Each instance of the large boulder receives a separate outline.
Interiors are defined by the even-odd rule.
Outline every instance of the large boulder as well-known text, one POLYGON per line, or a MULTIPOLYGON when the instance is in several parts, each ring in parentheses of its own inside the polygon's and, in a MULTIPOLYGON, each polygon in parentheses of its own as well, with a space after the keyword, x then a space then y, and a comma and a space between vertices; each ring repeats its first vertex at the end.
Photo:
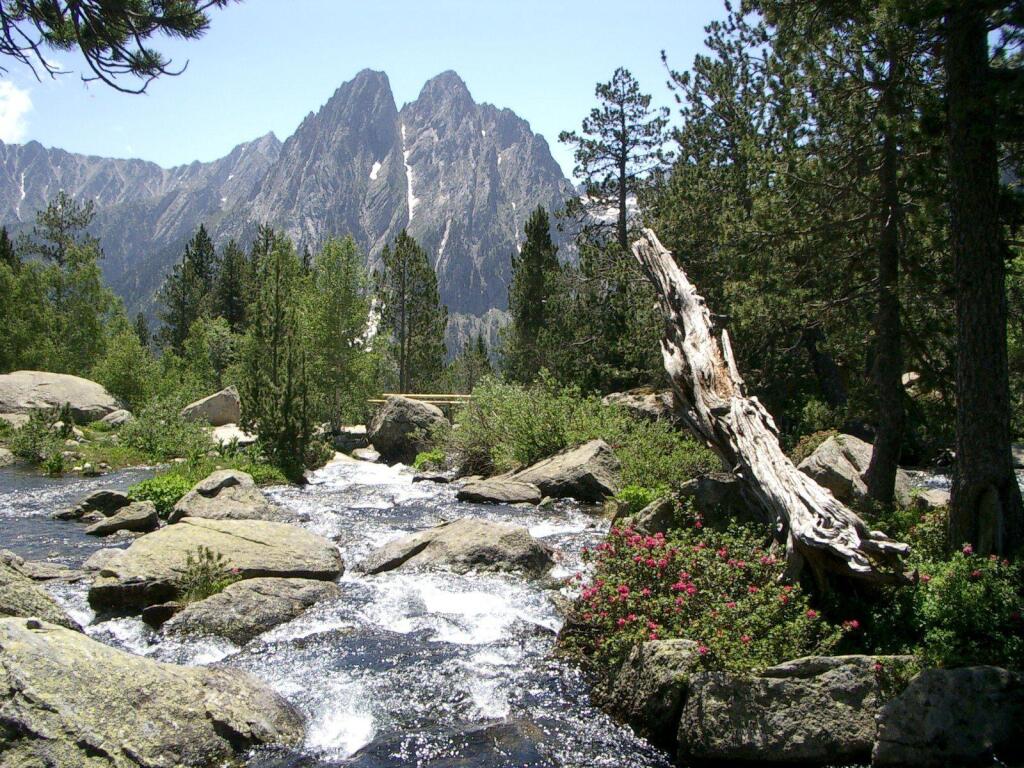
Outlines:
POLYGON ((48 623, 14 618, 0 620, 0 762, 5 766, 77 766, 83 768, 165 768, 233 764, 252 748, 267 744, 299 745, 303 736, 303 722, 297 711, 269 687, 240 671, 220 668, 178 666, 155 661, 112 648, 81 634, 48 623))
POLYGON ((1024 758, 1024 674, 994 667, 980 666, 967 668, 924 670, 913 679, 905 690, 882 709, 878 719, 878 733, 872 756, 873 766, 911 766, 989 765, 1019 764, 1024 758))
POLYGON ((544 495, 556 498, 573 498, 583 501, 598 502, 617 493, 619 489, 621 465, 611 449, 603 440, 597 439, 563 451, 514 474, 511 479, 521 482, 536 485, 544 495))
MULTIPOLYGON (((74 630, 80 631, 80 626, 42 589, 34 583, 32 579, 13 564, 0 560, 0 616, 33 617, 74 630)), ((2 715, 0 715, 0 733, 2 733, 2 715)))
POLYGON ((16 462, 16 458, 13 453, 13 452, 6 448, 0 447, 0 468, 12 465, 16 462))
POLYGON ((120 403, 98 383, 72 375, 35 371, 17 371, 0 376, 0 413, 11 414, 27 414, 39 410, 54 410, 68 403, 76 423, 87 423, 101 419, 108 414, 120 409, 120 403))
POLYGON ((251 475, 238 470, 229 469, 216 471, 198 483, 176 503, 168 518, 169 523, 175 523, 186 517, 226 520, 255 520, 286 521, 292 518, 292 514, 269 501, 256 485, 251 475))
POLYGON ((543 498, 539 488, 535 485, 506 478, 492 478, 470 482, 461 485, 457 493, 457 500, 475 503, 490 503, 509 504, 522 503, 539 504, 543 498))
POLYGON ((370 421, 367 428, 367 438, 377 452, 387 461, 411 464, 418 453, 430 447, 426 439, 431 429, 440 424, 447 424, 447 420, 439 408, 430 404, 399 396, 392 396, 387 399, 370 421))
POLYGON ((672 497, 665 497, 652 502, 634 514, 625 514, 626 507, 621 507, 617 510, 612 522, 615 526, 622 526, 629 525, 638 532, 647 534, 664 533, 677 525, 678 504, 672 497))
POLYGON ((216 393, 194 402, 184 407, 180 414, 182 418, 191 421, 207 423, 212 426, 217 427, 229 424, 237 424, 241 419, 241 405, 238 391, 233 387, 229 387, 216 393))
POLYGON ((610 691, 602 703, 605 708, 657 745, 670 750, 674 748, 679 720, 687 693, 689 678, 699 667, 698 643, 683 639, 645 641, 635 646, 617 674, 610 691))
POLYGON ((530 535, 526 527, 471 518, 461 518, 390 542, 369 555, 360 568, 371 575, 400 568, 427 568, 438 567, 461 573, 473 570, 511 571, 522 572, 530 576, 541 576, 549 570, 553 562, 550 548, 530 535))
POLYGON ((173 599, 178 594, 178 580, 185 570, 188 554, 196 555, 201 545, 224 557, 228 568, 236 570, 240 579, 266 576, 308 578, 334 581, 342 572, 344 567, 337 549, 330 541, 296 526, 275 522, 251 520, 213 520, 198 518, 184 518, 177 523, 141 537, 119 555, 113 557, 101 568, 89 591, 89 602, 96 609, 141 608, 173 599))
POLYGON ((133 503, 111 515, 89 526, 84 532, 89 535, 106 536, 121 531, 144 533, 156 530, 159 526, 159 518, 155 504, 150 501, 142 501, 133 503))
POLYGON ((109 517, 132 503, 130 498, 123 492, 110 489, 99 489, 82 498, 74 508, 63 510, 55 513, 54 518, 65 520, 76 520, 93 515, 105 517, 109 517))
POLYGON ((104 424, 113 428, 118 428, 134 420, 134 415, 129 411, 125 409, 119 409, 104 416, 100 421, 104 424))
POLYGON ((233 583, 219 593, 188 605, 163 626, 168 633, 211 635, 223 637, 241 645, 280 624, 295 618, 319 601, 339 597, 342 589, 335 583, 308 579, 286 578, 257 578, 233 583))
MULTIPOLYGON (((798 465, 799 469, 831 492, 834 497, 845 504, 855 505, 865 501, 868 496, 866 477, 873 449, 871 444, 851 435, 837 434, 828 438, 809 456, 798 465)), ((913 503, 911 480, 904 470, 897 470, 895 497, 900 504, 907 506, 913 503)))
POLYGON ((221 426, 215 427, 211 430, 211 438, 213 443, 221 448, 227 447, 233 444, 239 448, 244 448, 253 445, 257 442, 257 436, 242 429, 236 424, 230 423, 221 426))
POLYGON ((652 421, 666 420, 676 424, 679 420, 675 407, 675 397, 672 390, 655 390, 651 388, 640 388, 621 392, 608 394, 601 400, 604 405, 614 405, 625 409, 635 418, 652 421))
MULTIPOLYGON (((757 676, 741 676, 718 672, 692 674, 677 733, 679 759, 683 764, 715 761, 728 763, 761 762, 831 764, 867 763, 875 739, 876 717, 885 700, 879 675, 875 672, 876 657, 860 656, 805 657, 769 669, 757 676)), ((880 662, 892 663, 891 657, 880 662)))

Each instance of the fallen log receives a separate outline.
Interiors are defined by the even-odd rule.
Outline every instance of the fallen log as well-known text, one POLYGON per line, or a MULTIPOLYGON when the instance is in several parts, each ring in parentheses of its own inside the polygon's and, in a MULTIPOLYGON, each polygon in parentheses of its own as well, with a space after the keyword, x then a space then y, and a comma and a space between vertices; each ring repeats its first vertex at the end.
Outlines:
POLYGON ((785 546, 787 565, 785 578, 794 580, 805 566, 810 567, 821 585, 829 571, 877 583, 902 583, 911 578, 902 572, 902 559, 909 551, 909 545, 892 540, 884 532, 871 530, 861 518, 793 465, 780 446, 777 428, 771 416, 757 398, 747 395, 726 330, 717 328, 702 296, 651 229, 646 229, 631 249, 655 288, 666 320, 662 345, 664 364, 688 426, 710 446, 742 482, 745 496, 756 504, 772 525, 775 539, 785 546))

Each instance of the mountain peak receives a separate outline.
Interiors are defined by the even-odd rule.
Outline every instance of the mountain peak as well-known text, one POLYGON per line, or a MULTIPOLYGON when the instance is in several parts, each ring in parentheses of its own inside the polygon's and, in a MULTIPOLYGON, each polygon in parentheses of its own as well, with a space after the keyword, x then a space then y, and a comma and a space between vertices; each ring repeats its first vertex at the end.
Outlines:
POLYGON ((420 92, 418 100, 443 101, 472 102, 472 97, 467 85, 455 71, 447 70, 437 75, 426 82, 420 92))

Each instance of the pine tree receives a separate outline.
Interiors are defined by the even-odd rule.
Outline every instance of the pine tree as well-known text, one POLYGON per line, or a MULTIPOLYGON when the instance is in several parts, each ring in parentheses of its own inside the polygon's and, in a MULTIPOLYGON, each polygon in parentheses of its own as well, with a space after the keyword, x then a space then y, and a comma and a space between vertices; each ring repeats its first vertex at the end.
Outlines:
POLYGON ((162 308, 159 314, 164 325, 159 335, 162 346, 180 354, 192 323, 210 309, 210 299, 213 292, 214 278, 217 273, 217 260, 213 243, 203 224, 186 246, 182 261, 174 267, 161 289, 158 297, 162 308))
POLYGON ((0 229, 0 263, 5 264, 10 267, 12 271, 17 271, 22 264, 13 243, 9 236, 6 225, 0 229))
POLYGON ((393 338, 399 375, 399 392, 411 392, 428 390, 442 381, 445 365, 444 337, 447 321, 447 310, 440 302, 436 276, 424 250, 404 229, 390 246, 386 246, 382 254, 382 269, 378 276, 378 293, 382 310, 382 321, 393 338))
POLYGON ((651 110, 651 96, 640 92, 639 84, 629 71, 620 67, 614 73, 611 82, 596 85, 595 93, 599 103, 582 122, 582 135, 575 132, 562 132, 558 140, 575 147, 575 175, 584 181, 586 200, 575 201, 593 222, 606 219, 609 210, 614 211, 615 239, 622 253, 628 253, 628 209, 630 198, 637 195, 642 179, 665 162, 666 156, 663 149, 668 121, 668 109, 651 110))
MULTIPOLYGON (((999 153, 1000 132, 1019 130, 1017 125, 1000 126, 999 91, 989 59, 990 15, 1004 14, 1015 6, 1019 35, 1020 3, 973 0, 949 1, 942 28, 946 88, 949 191, 958 337, 956 372, 957 408, 956 460, 949 520, 949 541, 954 548, 968 542, 984 553, 1014 553, 1024 548, 1024 509, 1010 454, 1010 408, 1007 353, 1007 312, 1005 271, 1008 254, 1000 214, 999 153)), ((1000 81, 1019 99, 1022 70, 1000 71, 1000 81)))
POLYGON ((137 312, 134 325, 135 333, 141 346, 145 349, 149 349, 152 339, 147 318, 143 312, 137 312))
POLYGON ((259 435, 261 444, 270 459, 292 480, 301 480, 312 433, 312 416, 309 402, 305 352, 302 347, 303 333, 300 323, 301 265, 290 239, 266 229, 261 231, 261 240, 268 249, 260 253, 256 274, 258 288, 252 305, 248 308, 249 328, 243 344, 241 392, 244 424, 259 435))
POLYGON ((936 74, 936 64, 929 52, 931 41, 916 28, 905 23, 891 2, 868 8, 858 2, 834 2, 821 9, 797 6, 784 0, 760 0, 759 7, 774 26, 780 69, 795 74, 808 92, 816 95, 807 103, 815 130, 807 145, 830 171, 822 180, 830 186, 829 197, 853 195, 850 219, 859 222, 846 227, 863 245, 863 255, 872 261, 867 277, 874 285, 875 298, 871 360, 874 407, 875 440, 867 478, 868 495, 882 504, 892 504, 906 425, 900 277, 906 266, 907 241, 914 231, 905 221, 904 204, 914 178, 929 177, 921 168, 913 169, 914 157, 927 157, 928 140, 921 141, 920 112, 936 74))
POLYGON ((494 373, 485 339, 482 332, 478 332, 475 338, 467 338, 459 354, 453 362, 451 368, 451 379, 454 392, 467 394, 471 393, 478 383, 484 378, 494 373))
POLYGON ((72 248, 76 246, 94 249, 98 258, 102 258, 98 240, 88 235, 87 230, 95 217, 95 205, 92 199, 80 203, 61 189, 54 199, 50 200, 45 208, 37 213, 31 235, 24 235, 19 238, 18 249, 23 256, 37 256, 60 267, 65 266, 72 248))
POLYGON ((225 318, 233 332, 239 333, 245 330, 245 311, 252 279, 249 261, 244 251, 235 241, 231 239, 222 252, 215 285, 213 301, 213 314, 225 318))
POLYGON ((371 396, 373 365, 371 354, 366 348, 367 327, 370 310, 368 278, 364 266, 364 258, 353 239, 349 237, 342 240, 329 239, 313 262, 305 308, 308 327, 309 366, 314 375, 318 417, 336 427, 362 418, 366 408, 366 399, 371 396))
POLYGON ((504 332, 503 368, 506 375, 524 383, 530 383, 542 368, 549 367, 549 357, 553 354, 564 354, 564 350, 548 350, 542 339, 543 330, 556 321, 550 305, 559 286, 561 269, 557 256, 557 248, 552 242, 548 214, 540 205, 530 216, 525 227, 525 241, 519 254, 512 256, 512 279, 509 288, 509 312, 511 319, 504 332))

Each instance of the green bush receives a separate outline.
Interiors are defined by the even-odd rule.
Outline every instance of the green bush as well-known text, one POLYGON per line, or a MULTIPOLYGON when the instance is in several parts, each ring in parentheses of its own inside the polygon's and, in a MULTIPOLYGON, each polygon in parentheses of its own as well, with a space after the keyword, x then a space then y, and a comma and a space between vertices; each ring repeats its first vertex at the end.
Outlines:
POLYGON ((808 598, 798 585, 782 585, 779 580, 785 565, 765 549, 763 534, 736 526, 724 532, 705 530, 694 519, 687 528, 646 537, 631 530, 613 528, 608 539, 583 556, 594 567, 592 581, 584 588, 560 642, 570 654, 593 665, 606 678, 615 671, 635 644, 651 639, 684 638, 696 641, 703 663, 707 668, 740 671, 758 670, 801 655, 829 653, 855 625, 835 626, 809 605, 808 598))
POLYGON ((228 567, 228 560, 220 553, 214 551, 208 547, 201 545, 193 552, 187 552, 185 569, 176 582, 178 601, 186 604, 204 599, 220 592, 240 578, 238 569, 228 567))
POLYGON ((41 468, 46 475, 55 476, 62 475, 66 468, 64 456, 62 451, 58 449, 52 452, 45 458, 41 464, 41 468))
POLYGON ((194 484, 189 478, 180 473, 171 471, 140 482, 130 487, 128 493, 129 497, 134 501, 149 501, 153 502, 160 516, 166 518, 171 512, 176 503, 187 493, 194 484))
POLYGON ((997 558, 977 556, 968 546, 945 562, 921 563, 921 582, 916 593, 916 612, 918 621, 923 630, 921 653, 926 664, 944 667, 989 664, 1019 669, 1024 666, 1024 571, 1019 564, 997 558))
POLYGON ((596 438, 606 440, 622 463, 622 480, 625 485, 674 488, 696 475, 720 467, 717 458, 705 448, 667 423, 638 420, 621 407, 602 404, 599 398, 583 395, 574 388, 560 388, 543 372, 537 383, 528 387, 486 378, 474 389, 472 401, 458 412, 455 427, 441 430, 434 438, 467 472, 483 474, 511 471, 536 462, 562 450, 596 438))
POLYGON ((54 415, 36 411, 31 414, 28 422, 13 431, 10 438, 10 449, 18 458, 35 465, 40 465, 49 460, 54 454, 61 455, 62 440, 53 427, 55 420, 54 415))
POLYGON ((619 512, 623 515, 628 516, 635 514, 650 504, 668 495, 668 489, 663 486, 652 488, 633 484, 623 487, 615 497, 619 512))
POLYGON ((436 448, 428 451, 424 451, 417 454, 413 463, 413 468, 418 471, 443 467, 446 458, 443 449, 436 448))
POLYGON ((213 447, 208 433, 198 424, 179 418, 179 405, 170 399, 159 399, 142 409, 135 419, 124 426, 120 432, 120 439, 124 444, 141 452, 153 461, 164 461, 179 457, 195 460, 209 452, 213 447))

